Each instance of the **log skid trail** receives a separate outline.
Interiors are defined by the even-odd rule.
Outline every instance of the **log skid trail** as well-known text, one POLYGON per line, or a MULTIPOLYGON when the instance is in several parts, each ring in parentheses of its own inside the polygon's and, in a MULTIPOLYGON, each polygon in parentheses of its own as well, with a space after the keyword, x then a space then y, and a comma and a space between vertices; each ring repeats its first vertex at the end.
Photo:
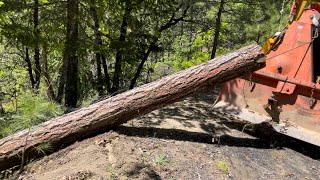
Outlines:
POLYGON ((139 116, 150 112, 161 107, 171 104, 195 93, 212 87, 217 84, 224 82, 244 74, 252 72, 261 68, 265 65, 263 53, 259 45, 251 45, 234 52, 207 62, 200 65, 172 75, 134 89, 81 109, 49 121, 32 128, 30 132, 24 131, 18 133, 0 140, 0 171, 12 167, 21 163, 20 154, 25 149, 25 157, 29 159, 36 155, 35 147, 44 143, 50 142, 56 148, 65 144, 69 144, 81 139, 102 129, 108 129, 119 125, 139 116), (28 134, 28 143, 24 142, 28 134))

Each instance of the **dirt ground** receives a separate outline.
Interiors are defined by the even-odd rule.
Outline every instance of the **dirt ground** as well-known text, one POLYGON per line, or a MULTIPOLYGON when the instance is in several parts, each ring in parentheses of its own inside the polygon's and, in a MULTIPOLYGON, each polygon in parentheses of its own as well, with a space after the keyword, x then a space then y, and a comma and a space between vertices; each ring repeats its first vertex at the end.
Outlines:
POLYGON ((215 99, 214 92, 206 92, 188 98, 182 101, 152 112, 142 117, 135 119, 112 131, 76 143, 64 149, 33 162, 27 166, 20 179, 50 180, 91 179, 182 179, 198 180, 215 179, 233 179, 238 180, 261 179, 320 179, 320 149, 309 144, 278 135, 274 136, 266 135, 261 138, 254 136, 241 132, 243 124, 233 122, 231 117, 226 114, 212 111, 212 105, 215 99))

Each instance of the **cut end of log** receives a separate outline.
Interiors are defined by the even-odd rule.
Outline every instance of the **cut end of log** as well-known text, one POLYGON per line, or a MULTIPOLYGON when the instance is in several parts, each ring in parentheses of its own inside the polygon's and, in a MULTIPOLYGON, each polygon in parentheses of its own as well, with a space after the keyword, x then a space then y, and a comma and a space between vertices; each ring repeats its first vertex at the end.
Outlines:
POLYGON ((255 62, 260 63, 265 63, 266 61, 266 57, 264 56, 261 57, 255 62))

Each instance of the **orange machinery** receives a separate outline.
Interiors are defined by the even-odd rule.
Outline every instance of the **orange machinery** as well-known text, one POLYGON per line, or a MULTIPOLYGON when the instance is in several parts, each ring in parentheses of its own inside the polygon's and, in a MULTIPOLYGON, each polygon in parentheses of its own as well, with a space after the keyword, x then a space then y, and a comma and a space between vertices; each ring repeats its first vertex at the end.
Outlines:
POLYGON ((287 27, 274 38, 270 39, 263 48, 267 56, 266 67, 258 71, 230 81, 224 85, 218 98, 218 102, 214 107, 215 109, 230 113, 253 123, 267 123, 273 126, 276 131, 307 142, 320 146, 320 51, 319 22, 320 16, 319 12, 320 8, 318 4, 320 0, 312 1, 304 0, 296 1, 293 4, 287 27))

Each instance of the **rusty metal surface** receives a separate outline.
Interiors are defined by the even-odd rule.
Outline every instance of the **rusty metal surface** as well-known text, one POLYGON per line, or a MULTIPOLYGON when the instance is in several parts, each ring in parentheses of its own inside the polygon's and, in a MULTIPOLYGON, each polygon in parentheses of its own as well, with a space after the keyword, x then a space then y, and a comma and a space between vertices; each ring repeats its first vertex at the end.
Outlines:
POLYGON ((320 76, 320 74, 314 74, 314 68, 320 68, 320 67, 314 67, 313 51, 317 52, 320 50, 314 49, 312 44, 313 34, 312 24, 310 17, 315 14, 319 15, 318 11, 310 10, 306 10, 298 22, 293 22, 288 29, 282 42, 278 48, 270 53, 267 57, 266 67, 250 75, 227 82, 224 86, 219 98, 220 102, 214 107, 219 110, 228 112, 248 121, 255 123, 268 122, 279 132, 305 141, 320 146, 320 85, 315 82, 316 76, 320 76))
MULTIPOLYGON (((310 81, 309 82, 307 81, 289 77, 284 75, 271 73, 267 71, 263 70, 259 71, 252 74, 252 79, 253 81, 257 81, 259 83, 268 83, 270 84, 272 82, 274 84, 278 82, 286 82, 286 84, 293 84, 299 87, 301 95, 310 96, 311 94, 312 89, 314 89, 314 92, 316 96, 320 94, 320 85, 310 81)), ((296 86, 289 88, 291 93, 288 93, 291 94, 292 94, 293 90, 295 90, 296 86)), ((288 94, 287 91, 287 88, 282 88, 283 91, 285 90, 286 91, 282 93, 284 93, 288 94)), ((244 79, 246 78, 245 76, 244 79)))
POLYGON ((249 109, 236 107, 222 101, 221 101, 217 104, 216 104, 214 108, 215 110, 224 111, 234 115, 246 121, 257 124, 263 123, 267 123, 273 127, 277 132, 296 138, 315 145, 320 146, 320 132, 312 131, 312 130, 290 124, 290 122, 276 123, 272 121, 270 117, 256 112, 250 111, 249 109))

